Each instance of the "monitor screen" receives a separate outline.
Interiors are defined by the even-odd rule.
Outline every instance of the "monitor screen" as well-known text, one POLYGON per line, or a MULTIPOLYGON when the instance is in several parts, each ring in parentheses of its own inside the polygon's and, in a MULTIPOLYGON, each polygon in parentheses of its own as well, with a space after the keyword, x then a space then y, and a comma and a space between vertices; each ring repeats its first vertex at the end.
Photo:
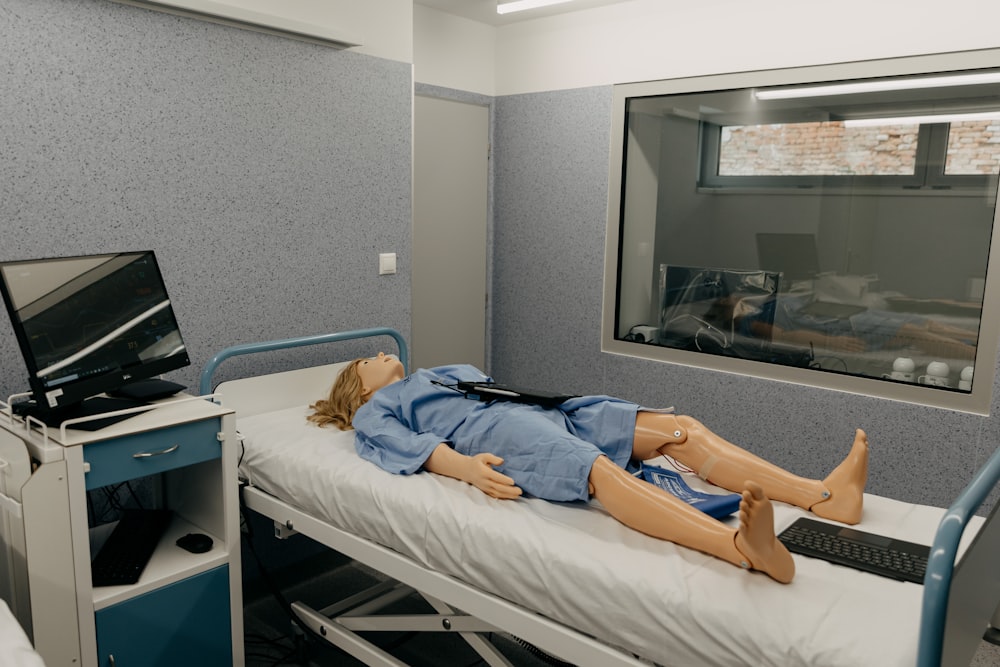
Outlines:
POLYGON ((0 263, 0 288, 28 370, 32 395, 40 407, 54 410, 77 404, 90 397, 188 365, 190 361, 153 251, 145 251, 0 263))
POLYGON ((661 268, 661 314, 659 343, 664 346, 739 357, 757 359, 770 341, 774 312, 774 305, 780 282, 780 273, 766 271, 668 265, 664 264, 661 268))

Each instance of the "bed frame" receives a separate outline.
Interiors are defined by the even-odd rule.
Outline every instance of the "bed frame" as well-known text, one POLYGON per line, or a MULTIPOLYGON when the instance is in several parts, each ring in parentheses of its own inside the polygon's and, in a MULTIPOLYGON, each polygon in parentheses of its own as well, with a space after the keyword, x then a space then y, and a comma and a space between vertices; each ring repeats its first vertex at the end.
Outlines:
MULTIPOLYGON (((291 607, 300 619, 321 637, 369 665, 401 666, 405 664, 358 635, 358 631, 399 630, 458 633, 491 665, 510 665, 509 661, 476 633, 505 631, 562 660, 578 665, 634 667, 648 662, 454 578, 433 571, 392 550, 336 528, 248 484, 242 493, 247 507, 273 520, 277 538, 301 533, 391 578, 369 590, 318 611, 296 601, 291 607), (374 612, 414 592, 421 594, 437 613, 419 616, 377 616, 374 612)), ((985 521, 975 515, 1000 481, 1000 449, 983 466, 945 514, 936 533, 925 578, 918 641, 918 667, 969 664, 985 634, 1000 626, 1000 570, 995 563, 1000 550, 1000 528, 996 508, 985 521), (982 525, 974 539, 962 539, 969 524, 982 525)), ((215 392, 226 406, 235 409, 238 417, 305 404, 329 389, 332 364, 223 383, 215 392), (274 392, 276 380, 289 391, 274 392)), ((230 357, 372 337, 389 337, 395 341, 404 368, 408 368, 408 351, 404 338, 393 329, 376 328, 234 346, 217 353, 202 369, 200 395, 213 394, 212 380, 219 366, 230 357)))

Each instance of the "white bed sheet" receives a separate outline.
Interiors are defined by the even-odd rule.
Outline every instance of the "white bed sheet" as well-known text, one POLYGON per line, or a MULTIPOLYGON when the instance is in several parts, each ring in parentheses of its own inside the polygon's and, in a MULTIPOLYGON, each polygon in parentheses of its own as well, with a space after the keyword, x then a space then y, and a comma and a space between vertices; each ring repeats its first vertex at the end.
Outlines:
POLYGON ((0 667, 45 667, 40 656, 34 649, 24 631, 16 619, 5 601, 0 600, 0 667))
MULTIPOLYGON (((355 455, 353 433, 315 427, 305 420, 305 406, 238 419, 238 428, 245 441, 240 473, 253 485, 337 527, 396 550, 427 567, 453 576, 660 665, 878 666, 911 665, 915 663, 922 586, 890 580, 795 555, 797 574, 791 585, 781 585, 758 573, 747 573, 712 557, 637 533, 611 518, 596 502, 564 504, 528 498, 511 501, 494 500, 467 484, 427 473, 394 476, 355 455)), ((867 494, 862 529, 929 544, 944 510, 905 503, 867 494)), ((776 530, 780 530, 806 512, 776 502, 776 530)), ((691 486, 706 488, 694 477, 691 486)))

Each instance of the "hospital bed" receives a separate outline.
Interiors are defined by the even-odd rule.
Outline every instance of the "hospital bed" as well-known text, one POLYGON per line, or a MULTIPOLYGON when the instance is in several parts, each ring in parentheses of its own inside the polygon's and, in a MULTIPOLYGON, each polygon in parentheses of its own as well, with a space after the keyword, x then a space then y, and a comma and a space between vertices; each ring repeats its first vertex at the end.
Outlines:
MULTIPOLYGON (((307 424, 308 404, 325 396, 343 362, 222 382, 214 391, 219 401, 236 411, 243 449, 240 466, 245 506, 273 520, 277 537, 297 531, 385 575, 373 591, 334 602, 322 611, 294 602, 295 613, 319 635, 369 665, 403 664, 361 636, 361 632, 400 629, 460 633, 493 665, 510 664, 478 634, 495 630, 509 633, 566 662, 592 666, 678 665, 927 666, 969 664, 1000 600, 1000 523, 975 514, 1000 479, 1000 453, 992 456, 949 510, 916 505, 866 493, 862 530, 934 545, 924 586, 896 581, 796 555, 795 581, 783 586, 758 573, 748 573, 707 555, 639 534, 611 518, 597 503, 554 503, 532 498, 493 500, 469 485, 431 474, 392 476, 355 455, 352 434, 307 424), (424 596, 436 612, 426 617, 378 616, 377 610, 415 591, 424 596)), ((405 366, 408 362, 405 340, 392 329, 369 329, 230 347, 217 354, 201 372, 201 394, 210 395, 217 368, 230 357, 372 337, 370 353, 383 350, 392 339, 405 366)), ((806 512, 775 502, 776 530, 780 531, 806 512)), ((690 485, 711 491, 695 477, 690 485)))
POLYGON ((45 667, 39 654, 35 651, 23 629, 4 600, 0 599, 0 667, 45 667))

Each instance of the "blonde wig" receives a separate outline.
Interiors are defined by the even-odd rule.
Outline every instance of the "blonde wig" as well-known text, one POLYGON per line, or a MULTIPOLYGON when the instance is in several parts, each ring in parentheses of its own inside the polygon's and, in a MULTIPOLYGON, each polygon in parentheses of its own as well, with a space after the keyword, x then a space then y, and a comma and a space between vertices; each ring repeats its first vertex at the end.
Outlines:
POLYGON ((357 370, 358 365, 368 357, 363 357, 351 361, 338 375, 327 398, 317 401, 309 407, 315 412, 307 417, 312 422, 322 427, 332 424, 341 430, 351 430, 353 417, 356 412, 366 401, 363 395, 363 386, 357 370))

